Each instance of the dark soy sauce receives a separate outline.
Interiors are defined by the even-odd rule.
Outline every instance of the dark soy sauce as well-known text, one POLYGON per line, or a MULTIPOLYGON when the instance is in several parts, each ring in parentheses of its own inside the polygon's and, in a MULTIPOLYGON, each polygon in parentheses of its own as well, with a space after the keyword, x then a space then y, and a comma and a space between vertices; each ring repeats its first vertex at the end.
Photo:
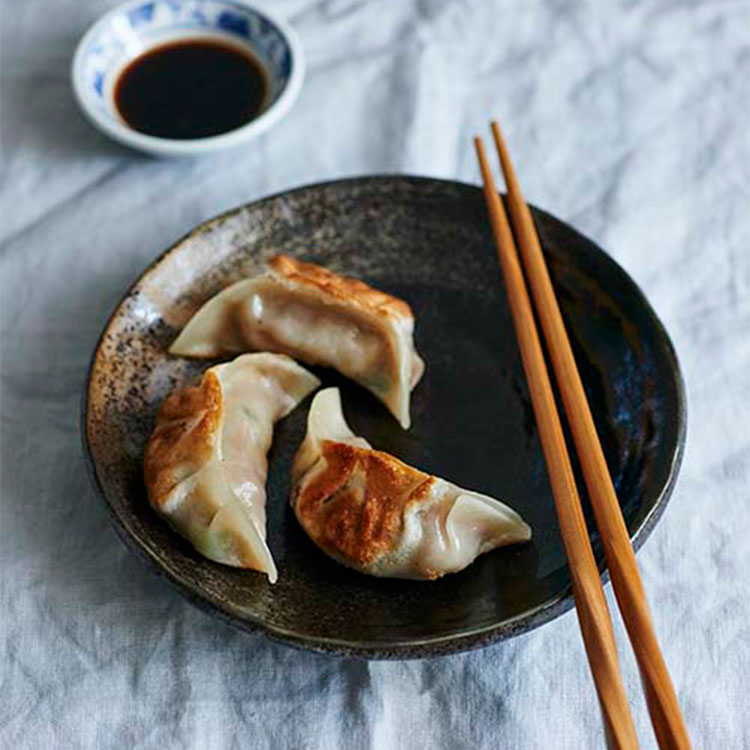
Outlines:
POLYGON ((186 139, 206 137, 228 132, 254 119, 261 111, 265 103, 268 88, 266 73, 254 58, 235 47, 212 41, 187 41, 167 44, 148 51, 129 64, 121 74, 115 86, 115 103, 123 119, 134 129, 145 134, 172 139, 186 139))

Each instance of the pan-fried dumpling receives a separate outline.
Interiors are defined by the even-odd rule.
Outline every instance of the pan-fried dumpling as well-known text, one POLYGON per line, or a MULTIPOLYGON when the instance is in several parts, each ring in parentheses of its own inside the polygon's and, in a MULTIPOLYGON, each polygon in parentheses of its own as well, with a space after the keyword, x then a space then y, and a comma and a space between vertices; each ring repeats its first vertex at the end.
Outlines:
POLYGON ((338 389, 330 388, 318 393, 312 403, 308 419, 307 434, 295 457, 292 469, 292 505, 299 522, 314 542, 327 554, 336 560, 361 572, 377 576, 419 579, 435 579, 445 574, 460 571, 474 561, 476 557, 497 547, 530 539, 531 530, 518 514, 497 500, 456 486, 449 482, 410 467, 389 454, 372 449, 366 440, 354 435, 344 419, 338 389))
POLYGON ((248 351, 270 351, 284 353, 309 364, 332 367, 367 388, 381 400, 406 429, 410 426, 410 393, 423 373, 424 363, 416 352, 413 341, 414 317, 407 303, 356 280, 337 275, 322 267, 277 254, 270 262, 268 273, 235 283, 212 298, 199 309, 169 349, 172 354, 193 357, 213 357, 248 351))
POLYGON ((265 486, 267 471, 267 453, 271 444, 274 423, 289 413, 320 384, 316 377, 284 355, 259 353, 240 356, 231 362, 207 369, 198 386, 179 389, 164 401, 145 452, 144 465, 145 481, 151 505, 205 557, 223 564, 265 572, 273 584, 278 573, 266 541, 265 486))

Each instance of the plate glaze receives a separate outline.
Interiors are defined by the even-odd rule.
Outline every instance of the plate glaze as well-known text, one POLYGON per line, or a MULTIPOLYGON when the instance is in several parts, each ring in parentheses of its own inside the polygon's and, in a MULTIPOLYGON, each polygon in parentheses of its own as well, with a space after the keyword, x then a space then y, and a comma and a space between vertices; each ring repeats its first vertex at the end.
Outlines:
MULTIPOLYGON (((198 227, 159 258, 130 289, 108 321, 93 357, 83 404, 84 442, 92 477, 122 538, 193 602, 243 629, 262 629, 270 637, 297 647, 377 658, 414 658, 470 649, 521 633, 552 619, 573 606, 570 582, 547 477, 480 189, 465 184, 412 177, 386 176, 344 180, 301 188, 233 210, 198 227), (349 570, 324 557, 299 527, 288 502, 290 461, 304 434, 309 399, 276 427, 268 483, 268 537, 280 574, 273 587, 262 574, 228 568, 204 559, 149 508, 142 479, 141 457, 160 402, 170 391, 197 376, 207 364, 168 356, 167 347, 194 311, 208 298, 233 281, 262 270, 267 259, 280 250, 366 280, 409 301, 416 315, 416 344, 427 365, 424 377, 412 395, 412 429, 404 431, 372 395, 328 370, 315 369, 326 385, 340 385, 347 420, 374 445, 424 470, 505 501, 521 513, 533 529, 533 541, 487 553, 464 571, 431 583, 376 579, 349 570)), ((686 423, 684 389, 674 351, 665 331, 638 287, 607 254, 567 225, 536 208, 533 213, 631 538, 640 547, 660 516, 672 490, 683 450, 686 423)), ((597 534, 591 533, 600 570, 603 558, 597 534)))

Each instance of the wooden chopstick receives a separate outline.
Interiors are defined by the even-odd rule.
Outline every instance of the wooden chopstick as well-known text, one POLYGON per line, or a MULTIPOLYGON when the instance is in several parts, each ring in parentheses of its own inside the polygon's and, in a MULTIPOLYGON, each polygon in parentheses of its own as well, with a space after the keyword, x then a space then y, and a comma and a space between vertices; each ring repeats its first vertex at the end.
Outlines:
POLYGON ((507 200, 526 275, 531 288, 536 308, 593 508, 615 594, 640 670, 652 723, 661 750, 688 750, 690 743, 671 680, 655 634, 644 589, 628 534, 563 321, 530 210, 524 200, 512 163, 497 122, 491 126, 508 192, 507 200))
POLYGON ((484 191, 517 338, 552 488, 564 546, 570 567, 575 603, 584 642, 603 713, 605 728, 612 747, 619 749, 631 749, 639 747, 621 676, 611 619, 588 535, 563 432, 519 260, 504 207, 499 197, 489 168, 481 139, 474 138, 484 183, 484 191))

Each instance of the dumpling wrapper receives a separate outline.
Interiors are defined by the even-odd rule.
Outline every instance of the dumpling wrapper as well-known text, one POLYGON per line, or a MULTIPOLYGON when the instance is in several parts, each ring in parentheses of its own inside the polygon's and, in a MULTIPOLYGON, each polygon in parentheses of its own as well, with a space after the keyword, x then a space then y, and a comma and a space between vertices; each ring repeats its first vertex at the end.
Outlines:
POLYGON ((324 552, 336 560, 361 572, 377 576, 416 579, 433 579, 464 569, 480 555, 497 547, 531 539, 531 529, 515 511, 493 498, 465 489, 407 465, 389 454, 372 449, 367 441, 353 434, 344 418, 338 389, 330 388, 319 392, 313 400, 308 419, 307 434, 295 457, 292 469, 292 503, 297 519, 310 537, 324 552))
POLYGON ((383 402, 406 430, 410 425, 410 393, 423 374, 424 363, 415 350, 413 338, 414 316, 406 302, 371 287, 361 281, 341 276, 317 265, 300 261, 284 255, 278 255, 270 260, 268 273, 235 283, 206 302, 191 319, 170 348, 172 354, 191 357, 215 357, 247 351, 268 351, 285 353, 308 364, 332 367, 365 387, 383 402))
POLYGON ((265 572, 272 584, 277 580, 277 570, 266 540, 266 501, 267 453, 271 444, 274 423, 291 412, 320 382, 315 376, 284 355, 261 353, 240 356, 231 362, 207 369, 198 386, 181 388, 164 400, 145 452, 144 473, 149 500, 154 509, 161 515, 204 556, 219 563, 265 572))

